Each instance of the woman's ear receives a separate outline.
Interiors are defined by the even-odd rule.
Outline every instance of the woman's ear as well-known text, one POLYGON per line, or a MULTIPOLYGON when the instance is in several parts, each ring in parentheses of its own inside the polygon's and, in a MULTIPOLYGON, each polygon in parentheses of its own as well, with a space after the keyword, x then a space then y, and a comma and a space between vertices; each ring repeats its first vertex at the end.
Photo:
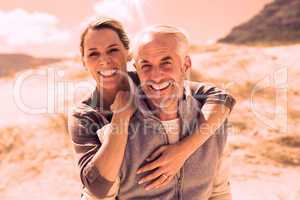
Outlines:
POLYGON ((87 68, 83 57, 81 57, 81 61, 83 66, 86 71, 87 71, 87 68))

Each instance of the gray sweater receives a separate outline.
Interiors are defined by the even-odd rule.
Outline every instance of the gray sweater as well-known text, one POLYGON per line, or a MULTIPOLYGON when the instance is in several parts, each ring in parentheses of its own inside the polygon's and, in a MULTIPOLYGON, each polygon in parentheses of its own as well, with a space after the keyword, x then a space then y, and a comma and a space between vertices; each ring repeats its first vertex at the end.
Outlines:
MULTIPOLYGON (((118 194, 118 199, 208 199, 213 189, 213 183, 219 168, 220 162, 227 136, 226 129, 226 122, 217 130, 217 134, 215 134, 208 140, 187 160, 182 168, 170 184, 160 189, 153 191, 146 191, 143 186, 137 184, 137 182, 143 174, 137 175, 136 171, 141 165, 145 164, 145 159, 158 147, 168 143, 163 128, 160 122, 149 109, 145 101, 138 100, 138 110, 130 120, 129 137, 125 152, 125 156, 120 171, 120 188, 118 194)), ((78 159, 78 165, 80 168, 81 179, 84 187, 97 198, 101 198, 105 196, 113 184, 102 177, 90 161, 101 145, 96 133, 98 129, 109 123, 108 116, 103 115, 97 108, 94 98, 98 96, 94 93, 91 97, 83 102, 71 115, 69 121, 69 129, 78 159)), ((182 138, 187 136, 192 133, 199 124, 201 116, 201 108, 204 103, 222 103, 232 108, 235 102, 233 98, 222 91, 215 88, 200 83, 198 88, 194 94, 195 98, 188 92, 188 88, 185 89, 185 95, 179 105, 181 125, 182 126, 180 136, 182 138)))

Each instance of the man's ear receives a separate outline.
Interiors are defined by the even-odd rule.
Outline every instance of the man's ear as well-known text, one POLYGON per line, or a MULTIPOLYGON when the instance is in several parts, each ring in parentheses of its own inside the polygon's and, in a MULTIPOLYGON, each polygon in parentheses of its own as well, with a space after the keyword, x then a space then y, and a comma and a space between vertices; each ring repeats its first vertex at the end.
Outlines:
POLYGON ((186 55, 184 59, 184 70, 183 68, 184 72, 188 72, 186 71, 189 70, 191 68, 192 62, 191 64, 191 59, 189 55, 186 55))

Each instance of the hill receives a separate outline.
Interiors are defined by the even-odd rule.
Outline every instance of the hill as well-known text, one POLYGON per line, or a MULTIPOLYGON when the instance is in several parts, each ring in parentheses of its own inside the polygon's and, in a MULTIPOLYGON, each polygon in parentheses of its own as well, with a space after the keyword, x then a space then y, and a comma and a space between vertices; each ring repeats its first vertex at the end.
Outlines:
POLYGON ((12 75, 17 72, 23 70, 33 68, 35 68, 42 65, 45 65, 61 61, 61 59, 55 58, 37 58, 29 55, 23 54, 0 54, 0 77, 12 75))
POLYGON ((247 22, 236 27, 225 37, 219 40, 218 42, 226 43, 239 44, 247 44, 245 45, 258 44, 274 45, 283 44, 294 44, 300 42, 300 0, 274 0, 273 2, 266 5, 263 10, 247 22))

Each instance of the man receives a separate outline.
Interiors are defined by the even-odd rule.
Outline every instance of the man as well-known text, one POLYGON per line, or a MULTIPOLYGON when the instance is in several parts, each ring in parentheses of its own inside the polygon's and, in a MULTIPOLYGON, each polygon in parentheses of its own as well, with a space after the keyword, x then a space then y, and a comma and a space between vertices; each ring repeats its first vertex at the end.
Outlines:
MULTIPOLYGON (((191 67, 191 61, 188 55, 188 43, 185 35, 174 27, 156 26, 146 31, 138 38, 134 55, 137 72, 141 82, 141 87, 136 92, 136 99, 137 111, 129 122, 129 134, 122 166, 117 180, 107 193, 107 198, 130 199, 217 199, 227 200, 231 198, 227 170, 224 170, 224 160, 223 154, 226 141, 226 122, 200 147, 196 144, 187 143, 187 136, 200 137, 195 132, 204 116, 200 109, 204 102, 199 102, 192 95, 184 80, 186 71, 191 67), (173 166, 168 165, 168 156, 162 156, 173 151, 176 146, 170 146, 176 142, 187 151, 194 149, 187 159, 173 157, 173 159, 183 161, 180 169, 169 169, 173 166)), ((212 87, 202 85, 198 89, 197 94, 202 97, 205 102, 212 101, 207 95, 213 93, 220 94, 219 100, 226 104, 231 110, 234 102, 222 99, 222 95, 212 87)), ((100 141, 111 132, 112 127, 108 124, 98 131, 100 141)), ((103 189, 112 184, 103 182, 103 189)), ((93 193, 89 195, 93 198, 93 193)))

